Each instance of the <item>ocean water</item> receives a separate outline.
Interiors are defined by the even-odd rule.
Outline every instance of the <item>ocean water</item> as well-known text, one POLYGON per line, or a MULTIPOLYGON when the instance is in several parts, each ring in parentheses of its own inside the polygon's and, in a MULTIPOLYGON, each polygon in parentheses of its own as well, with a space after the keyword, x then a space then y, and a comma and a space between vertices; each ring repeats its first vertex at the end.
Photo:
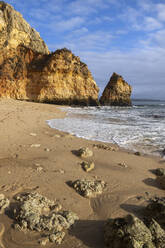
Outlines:
POLYGON ((100 141, 108 142, 116 144, 124 148, 135 151, 139 151, 145 154, 161 155, 161 151, 165 148, 165 101, 161 101, 133 100, 133 107, 110 107, 106 106, 102 107, 66 107, 62 110, 67 111, 66 118, 62 119, 56 119, 48 120, 47 123, 53 128, 73 134, 79 137, 82 137, 86 139, 100 141))

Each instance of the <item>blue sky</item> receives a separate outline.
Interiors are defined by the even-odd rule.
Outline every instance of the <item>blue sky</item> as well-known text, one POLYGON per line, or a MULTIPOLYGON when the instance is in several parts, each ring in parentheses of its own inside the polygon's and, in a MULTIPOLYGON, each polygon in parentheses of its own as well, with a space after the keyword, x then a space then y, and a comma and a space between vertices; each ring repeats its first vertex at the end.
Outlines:
POLYGON ((133 97, 140 98, 146 98, 165 99, 165 0, 36 0, 29 0, 25 1, 19 0, 7 0, 9 4, 13 5, 16 10, 22 13, 23 17, 39 32, 51 51, 61 48, 66 47, 72 50, 75 55, 80 56, 81 60, 87 64, 93 75, 99 87, 101 92, 107 83, 112 73, 115 72, 121 74, 125 80, 133 86, 133 97))

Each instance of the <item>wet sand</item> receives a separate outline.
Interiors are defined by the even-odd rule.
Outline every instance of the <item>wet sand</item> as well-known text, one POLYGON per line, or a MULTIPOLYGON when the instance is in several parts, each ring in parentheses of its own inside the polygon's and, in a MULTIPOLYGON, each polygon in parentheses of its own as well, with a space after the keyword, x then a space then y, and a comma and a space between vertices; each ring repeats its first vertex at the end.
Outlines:
MULTIPOLYGON (((38 192, 50 199, 59 201, 63 207, 76 213, 80 219, 73 228, 68 231, 63 243, 59 247, 64 248, 87 247, 100 248, 104 247, 103 238, 103 225, 106 218, 123 216, 129 213, 133 213, 138 216, 146 203, 144 199, 138 196, 152 196, 154 195, 165 196, 165 192, 157 184, 152 170, 161 167, 165 167, 165 161, 161 158, 157 158, 145 156, 137 156, 130 152, 121 150, 115 151, 94 148, 93 144, 101 144, 101 142, 91 141, 78 138, 51 128, 46 124, 46 120, 57 118, 62 118, 66 115, 55 105, 35 103, 11 100, 0 100, 0 135, 1 139, 0 146, 0 193, 2 193, 12 201, 14 195, 26 191, 38 192), (87 199, 81 196, 68 186, 66 182, 83 178, 92 179, 97 178, 103 180, 108 184, 103 194, 93 199, 87 199), (82 159, 73 153, 81 147, 88 147, 93 151, 94 155, 89 158, 83 160, 95 162, 95 169, 88 173, 83 170, 81 166, 82 159), (127 167, 118 164, 125 162, 127 167)), ((5 248, 26 248, 41 247, 38 243, 39 234, 34 232, 21 232, 17 231, 11 227, 13 222, 11 214, 0 214, 0 247, 5 248)), ((56 244, 49 244, 44 247, 56 247, 56 244)))

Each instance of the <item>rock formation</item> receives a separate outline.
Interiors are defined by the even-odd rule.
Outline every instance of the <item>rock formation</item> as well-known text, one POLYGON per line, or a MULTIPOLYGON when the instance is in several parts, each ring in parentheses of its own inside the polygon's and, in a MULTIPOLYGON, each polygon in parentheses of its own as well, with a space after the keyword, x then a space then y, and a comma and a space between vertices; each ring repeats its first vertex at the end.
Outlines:
POLYGON ((104 90, 102 95, 100 99, 100 103, 103 105, 122 106, 131 106, 131 100, 130 98, 132 89, 130 85, 126 82, 124 80, 121 76, 115 73, 113 73, 113 74, 110 79, 110 80, 104 90))
POLYGON ((127 215, 127 216, 123 218, 110 219, 109 218, 105 224, 104 231, 104 238, 106 246, 106 247, 117 248, 140 248, 144 247, 149 248, 164 248, 165 240, 165 231, 161 227, 154 219, 150 219, 143 221, 136 217, 132 215, 127 215))
POLYGON ((104 181, 100 180, 95 180, 83 179, 79 179, 73 182, 72 182, 70 186, 72 186, 78 193, 84 197, 89 198, 95 198, 97 195, 102 194, 107 185, 104 181))
POLYGON ((66 210, 62 210, 62 206, 57 202, 50 200, 44 196, 39 194, 35 192, 31 193, 27 192, 23 192, 25 193, 15 196, 15 203, 17 206, 17 211, 15 208, 10 210, 15 223, 14 224, 14 228, 20 231, 24 231, 25 232, 30 231, 34 231, 38 232, 38 237, 43 237, 39 241, 40 244, 43 245, 50 241, 51 242, 57 244, 61 244, 64 238, 65 234, 65 230, 69 229, 75 222, 75 221, 79 219, 77 215, 70 211, 66 210))
POLYGON ((67 49, 61 49, 50 54, 48 49, 44 42, 36 31, 30 27, 28 23, 23 19, 21 15, 17 12, 9 5, 3 2, 0 2, 0 62, 0 97, 41 102, 49 102, 67 104, 83 104, 96 105, 98 100, 98 92, 99 90, 90 72, 85 64, 81 62, 79 57, 75 56, 72 52, 67 49))
POLYGON ((32 50, 43 53, 49 53, 49 51, 46 45, 42 39, 40 37, 39 33, 37 32, 32 28, 31 28, 29 24, 25 21, 20 13, 14 10, 12 6, 2 1, 0 1, 0 49, 6 49, 17 48, 17 46, 21 44, 32 49, 32 50))

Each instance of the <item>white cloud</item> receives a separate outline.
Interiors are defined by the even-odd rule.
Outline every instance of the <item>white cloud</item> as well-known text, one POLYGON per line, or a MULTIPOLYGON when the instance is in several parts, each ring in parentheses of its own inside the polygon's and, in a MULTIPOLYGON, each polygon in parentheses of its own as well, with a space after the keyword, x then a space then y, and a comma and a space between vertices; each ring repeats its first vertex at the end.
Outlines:
POLYGON ((144 0, 142 1, 137 1, 138 5, 143 11, 147 11, 148 12, 149 10, 150 13, 155 10, 154 6, 155 7, 152 1, 150 0, 144 0))
POLYGON ((154 43, 155 41, 159 47, 164 47, 165 49, 165 41, 164 43, 165 37, 165 29, 161 29, 163 30, 160 30, 151 35, 151 39, 154 43))
POLYGON ((159 21, 152 17, 147 16, 147 17, 144 18, 144 22, 141 26, 140 29, 144 29, 145 30, 150 31, 162 28, 163 26, 159 21))
POLYGON ((85 1, 79 0, 75 0, 77 1, 71 1, 69 5, 68 3, 67 10, 68 8, 68 14, 72 15, 73 14, 79 15, 82 16, 87 16, 91 14, 97 14, 101 7, 101 9, 108 7, 104 0, 83 0, 85 1))
POLYGON ((102 19, 103 21, 110 22, 114 20, 115 19, 109 16, 103 16, 102 19))
POLYGON ((158 17, 160 19, 158 20, 165 21, 165 4, 157 4, 158 17))
POLYGON ((77 29, 73 31, 72 30, 72 35, 75 36, 81 37, 80 36, 88 33, 88 29, 86 27, 82 27, 78 29, 77 29))
MULTIPOLYGON (((55 23, 54 28, 59 31, 62 31, 63 32, 67 30, 71 30, 82 25, 85 21, 86 20, 82 18, 77 16, 78 17, 73 17, 69 19, 63 20, 55 23)), ((53 23, 52 24, 53 26, 53 23)))
POLYGON ((134 25, 138 24, 137 23, 137 18, 141 15, 139 11, 131 7, 127 7, 123 12, 121 15, 121 18, 126 21, 128 21, 134 25))
POLYGON ((129 28, 131 32, 131 29, 139 31, 152 31, 157 30, 163 28, 163 25, 161 21, 157 16, 161 12, 157 13, 158 6, 152 4, 152 6, 154 9, 155 15, 150 11, 149 13, 148 11, 151 6, 150 7, 148 0, 147 2, 141 3, 140 6, 141 7, 140 9, 136 9, 128 6, 124 14, 121 15, 122 20, 126 22, 125 23, 129 22, 129 24, 131 24, 129 28), (147 9, 147 13, 146 11, 147 9))
POLYGON ((82 16, 82 15, 85 16, 96 12, 95 6, 91 6, 87 4, 84 4, 84 1, 83 1, 77 0, 79 1, 71 2, 68 7, 69 13, 70 15, 74 14, 82 16))
POLYGON ((107 32, 100 31, 97 31, 88 33, 90 32, 84 34, 82 33, 79 37, 75 37, 72 33, 66 37, 66 40, 69 40, 69 43, 66 42, 65 45, 67 45, 74 50, 90 51, 90 50, 94 51, 95 50, 100 51, 105 50, 106 47, 110 45, 110 44, 114 38, 114 36, 107 32), (72 44, 72 46, 69 45, 72 44))

